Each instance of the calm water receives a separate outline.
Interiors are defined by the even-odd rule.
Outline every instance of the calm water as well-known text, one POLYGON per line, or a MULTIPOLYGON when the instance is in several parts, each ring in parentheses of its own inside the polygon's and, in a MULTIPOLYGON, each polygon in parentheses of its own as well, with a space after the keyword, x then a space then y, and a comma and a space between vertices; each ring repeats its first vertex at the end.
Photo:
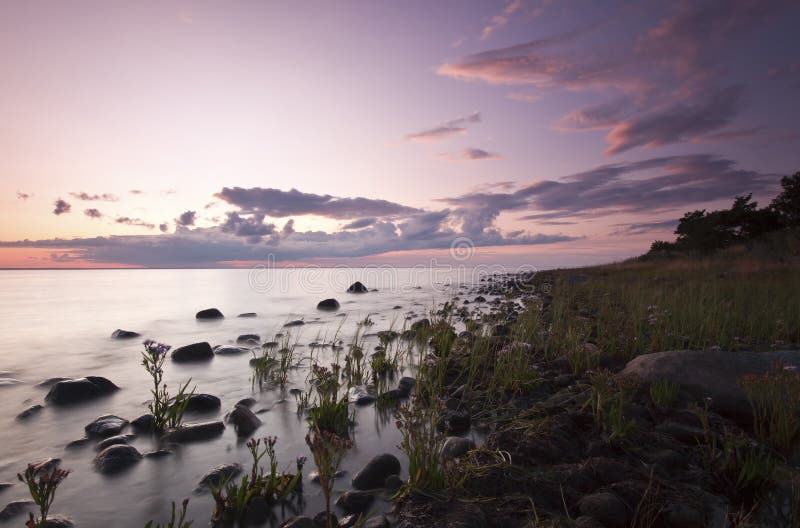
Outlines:
MULTIPOLYGON (((292 331, 303 345, 333 334, 344 319, 336 313, 317 312, 317 301, 334 296, 343 304, 339 313, 347 313, 341 335, 347 343, 359 320, 370 314, 375 324, 369 332, 401 327, 407 315, 423 315, 458 289, 448 283, 471 282, 470 275, 446 271, 434 276, 425 270, 276 270, 254 273, 249 270, 152 270, 0 271, 0 378, 15 378, 19 383, 0 387, 0 481, 16 482, 16 475, 28 462, 58 456, 72 473, 59 490, 52 512, 70 516, 78 526, 143 526, 148 519, 166 520, 170 503, 190 496, 190 516, 198 527, 206 525, 213 505, 210 495, 191 494, 201 475, 218 464, 238 462, 249 468, 249 454, 230 426, 219 439, 185 446, 172 457, 143 460, 133 468, 111 478, 92 471, 93 445, 65 452, 64 445, 84 436, 84 426, 98 416, 112 413, 130 420, 146 412, 150 381, 140 364, 141 339, 114 341, 109 336, 114 329, 123 328, 175 346, 206 340, 213 345, 234 343, 238 334, 258 333, 267 341, 289 320, 303 318, 307 324, 292 331), (33 404, 42 403, 47 390, 34 386, 49 377, 81 377, 87 375, 105 376, 122 388, 113 396, 76 407, 48 408, 24 423, 14 420, 18 413, 33 404), (217 306, 227 317, 222 321, 196 322, 194 315, 198 310, 217 306), (354 279, 379 290, 361 296, 342 293, 354 279), (236 318, 242 312, 257 312, 258 318, 236 318)), ((295 398, 276 390, 251 389, 249 355, 215 357, 212 362, 196 365, 166 363, 165 380, 171 388, 191 377, 198 393, 212 393, 222 400, 221 412, 187 417, 187 421, 219 420, 242 398, 253 397, 258 401, 253 410, 270 409, 259 416, 264 422, 255 436, 278 435, 277 448, 282 467, 292 470, 296 456, 310 455, 303 440, 308 425, 296 415, 295 398)), ((357 409, 354 446, 342 466, 350 474, 336 486, 345 490, 353 473, 375 454, 392 452, 405 462, 397 447, 400 437, 390 416, 380 416, 372 406, 357 409)), ((319 487, 306 481, 305 497, 310 515, 323 509, 319 487)), ((27 498, 25 489, 19 484, 0 493, 0 508, 10 501, 27 498)), ((287 389, 305 386, 306 371, 296 370, 287 389)), ((140 436, 131 443, 144 453, 154 448, 150 438, 140 436)), ((376 501, 375 509, 386 508, 386 502, 376 501)), ((310 460, 304 474, 316 469, 310 460)), ((310 349, 298 348, 302 356, 310 349)), ((10 523, 20 525, 21 516, 10 523)))

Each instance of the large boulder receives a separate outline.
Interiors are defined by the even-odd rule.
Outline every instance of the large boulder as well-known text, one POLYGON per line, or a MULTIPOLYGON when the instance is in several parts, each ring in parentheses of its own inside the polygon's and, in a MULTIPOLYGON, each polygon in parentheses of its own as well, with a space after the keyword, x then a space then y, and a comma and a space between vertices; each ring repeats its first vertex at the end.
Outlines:
POLYGON ((129 421, 114 415, 106 415, 99 417, 85 426, 85 431, 88 437, 99 437, 104 438, 119 435, 124 428, 128 425, 129 421))
POLYGON ((207 361, 213 358, 214 354, 213 350, 208 342, 201 342, 183 346, 173 350, 171 357, 174 362, 190 362, 207 361))
POLYGON ((201 320, 212 320, 225 318, 221 311, 216 308, 210 308, 208 309, 204 309, 196 313, 196 319, 201 320))
POLYGON ((174 443, 188 443, 208 440, 220 436, 224 431, 225 427, 224 423, 220 421, 181 425, 183 426, 169 430, 162 436, 162 441, 174 443))
POLYGON ((121 329, 117 329, 111 334, 111 338, 116 339, 129 339, 136 338, 142 335, 134 331, 125 330, 121 329))
POLYGON ((368 291, 367 287, 365 285, 358 281, 356 281, 356 282, 350 285, 347 289, 347 293, 367 293, 368 291))
POLYGON ((338 301, 333 298, 329 298, 331 299, 326 299, 319 302, 317 306, 317 310, 330 311, 334 311, 339 309, 340 305, 338 301))
POLYGON ((219 398, 210 394, 192 394, 188 399, 186 410, 188 412, 195 412, 202 413, 218 411, 221 406, 221 402, 219 398))
POLYGON ((388 453, 386 453, 375 457, 366 464, 354 477, 352 481, 353 487, 360 490, 367 490, 381 488, 389 475, 398 475, 401 470, 400 462, 397 457, 388 453))
POLYGON ((48 393, 45 397, 46 402, 56 405, 67 405, 91 400, 111 394, 120 389, 115 384, 105 378, 97 376, 89 376, 82 378, 59 381, 52 385, 48 393))
POLYGON ((228 416, 228 422, 232 424, 236 432, 239 437, 248 437, 257 429, 261 426, 262 422, 247 406, 237 406, 234 409, 228 416))
POLYGON ((741 377, 750 374, 762 375, 771 369, 774 362, 780 362, 785 366, 800 367, 800 351, 752 352, 713 351, 702 351, 687 350, 651 353, 639 356, 630 361, 620 375, 636 376, 645 382, 666 381, 680 384, 682 389, 698 399, 710 397, 710 408, 731 418, 748 422, 752 419, 752 410, 745 394, 737 383, 741 377))
POLYGON ((144 457, 137 449, 132 446, 124 444, 116 444, 108 447, 101 451, 95 458, 93 463, 98 472, 105 474, 114 473, 132 466, 139 462, 144 457))

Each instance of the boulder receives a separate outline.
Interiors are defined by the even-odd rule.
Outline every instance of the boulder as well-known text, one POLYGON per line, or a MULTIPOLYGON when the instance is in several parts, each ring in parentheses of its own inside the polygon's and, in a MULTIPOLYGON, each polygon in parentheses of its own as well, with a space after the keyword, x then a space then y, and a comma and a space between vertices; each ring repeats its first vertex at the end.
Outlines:
POLYGON ((475 442, 471 439, 462 437, 452 436, 446 439, 442 448, 441 457, 443 461, 450 461, 461 457, 467 454, 471 450, 476 448, 475 442))
POLYGON ((16 417, 17 420, 25 420, 33 416, 39 412, 44 408, 41 404, 36 404, 19 413, 16 417))
POLYGON ((340 305, 338 301, 334 298, 331 298, 320 301, 318 304, 317 307, 318 310, 329 311, 334 311, 339 309, 340 305))
POLYGON ((117 435, 129 424, 129 421, 114 415, 106 415, 99 417, 85 426, 85 431, 88 437, 100 437, 105 438, 117 435))
POLYGON ((151 413, 147 413, 138 417, 131 422, 131 425, 134 430, 143 432, 146 431, 152 431, 153 429, 154 417, 151 413))
POLYGON ((67 405, 91 400, 111 394, 120 388, 106 378, 95 376, 88 376, 84 378, 62 380, 53 384, 45 398, 46 402, 56 405, 67 405))
POLYGON ((243 334, 238 336, 236 340, 237 344, 256 344, 260 343, 261 339, 260 335, 254 334, 243 334))
POLYGON ((374 500, 374 496, 370 493, 363 491, 349 490, 351 491, 346 491, 340 495, 335 504, 338 505, 348 513, 366 513, 374 500))
POLYGON ((358 294, 363 293, 367 293, 368 291, 367 287, 357 280, 356 282, 350 285, 347 289, 347 293, 356 293, 358 294))
POLYGON ((630 361, 620 375, 634 375, 646 382, 651 382, 665 380, 680 384, 681 388, 697 399, 711 397, 710 408, 731 418, 749 423, 752 419, 752 409, 744 393, 737 382, 742 376, 750 374, 760 375, 768 372, 775 362, 780 362, 785 366, 800 367, 800 351, 750 352, 717 351, 713 350, 703 351, 684 350, 652 353, 639 356, 630 361))
POLYGON ((96 451, 101 451, 108 447, 112 445, 127 444, 131 439, 135 437, 134 435, 129 435, 118 435, 106 438, 99 442, 96 446, 96 451))
POLYGON ((210 308, 199 311, 196 315, 196 319, 201 320, 212 320, 225 318, 221 311, 215 308, 210 308))
POLYGON ((218 411, 221 406, 221 402, 219 398, 210 394, 192 394, 188 399, 188 403, 185 411, 202 413, 218 411))
POLYGON ((232 345, 218 345, 213 348, 213 352, 217 355, 236 355, 248 353, 250 352, 250 349, 243 347, 236 346, 232 345))
POLYGON ((578 503, 578 508, 581 515, 591 517, 599 521, 605 526, 612 528, 626 528, 631 520, 632 513, 630 509, 623 500, 613 493, 609 492, 600 492, 584 496, 578 503))
POLYGON ((123 470, 132 466, 139 462, 143 457, 141 453, 133 446, 122 444, 117 444, 108 447, 99 453, 92 462, 99 473, 107 474, 114 473, 123 470))
POLYGON ((262 422, 247 406, 236 406, 232 412, 228 416, 228 422, 232 424, 236 432, 239 437, 249 437, 257 429, 261 426, 262 422))
POLYGON ((111 333, 111 339, 129 339, 136 338, 141 336, 141 334, 133 331, 125 330, 121 329, 117 329, 111 333))
POLYGON ((388 453, 376 456, 365 465, 354 477, 352 481, 353 487, 360 490, 367 490, 381 488, 389 475, 398 475, 401 470, 401 466, 397 457, 388 453))
POLYGON ((216 487, 219 487, 221 483, 240 474, 243 470, 243 467, 237 463, 230 463, 217 466, 205 473, 197 484, 196 491, 208 488, 210 484, 216 487))
POLYGON ((171 357, 174 362, 187 362, 208 361, 214 357, 214 353, 209 343, 207 342, 199 342, 177 348, 172 352, 171 357))
POLYGON ((223 422, 219 421, 213 422, 206 422, 191 424, 187 424, 177 428, 168 430, 162 437, 162 441, 177 443, 189 443, 208 440, 218 437, 224 432, 225 426, 223 422))
POLYGON ((18 516, 32 512, 37 511, 37 508, 35 504, 32 500, 18 500, 20 501, 15 501, 8 504, 0 511, 0 522, 6 522, 18 516))
POLYGON ((254 398, 250 397, 249 398, 245 398, 240 400, 236 403, 236 406, 243 406, 249 408, 250 408, 254 405, 255 405, 256 401, 254 398))

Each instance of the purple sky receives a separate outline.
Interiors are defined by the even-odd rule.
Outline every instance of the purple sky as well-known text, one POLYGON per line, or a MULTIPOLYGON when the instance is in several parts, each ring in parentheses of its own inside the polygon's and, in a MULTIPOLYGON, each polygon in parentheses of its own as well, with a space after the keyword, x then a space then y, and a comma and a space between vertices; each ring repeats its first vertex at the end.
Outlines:
POLYGON ((3 177, 0 183, 0 267, 101 266, 193 267, 247 264, 271 256, 282 262, 418 264, 466 241, 478 248, 474 261, 546 266, 608 261, 644 252, 654 238, 671 239, 676 221, 687 209, 725 207, 736 195, 752 193, 763 203, 776 194, 779 177, 800 170, 800 5, 795 1, 736 0, 665 2, 534 0, 475 2, 431 2, 81 2, 7 2, 0 5, 0 157, 3 177))

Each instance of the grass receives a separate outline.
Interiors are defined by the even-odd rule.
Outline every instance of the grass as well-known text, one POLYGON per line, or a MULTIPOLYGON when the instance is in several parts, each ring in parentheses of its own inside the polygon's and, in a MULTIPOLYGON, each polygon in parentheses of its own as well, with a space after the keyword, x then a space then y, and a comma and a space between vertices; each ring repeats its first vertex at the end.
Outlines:
POLYGON ((441 415, 439 407, 435 405, 425 406, 419 397, 415 397, 410 402, 400 406, 396 416, 396 424, 402 435, 402 440, 399 447, 407 456, 409 463, 409 478, 403 490, 407 493, 414 493, 437 494, 445 488, 446 482, 445 472, 441 462, 441 452, 445 438, 443 433, 438 430, 438 425, 441 415))
POLYGON ((252 384, 263 388, 265 384, 279 385, 282 389, 288 381, 289 371, 297 365, 295 358, 295 351, 300 335, 298 334, 293 340, 290 333, 283 334, 277 346, 272 346, 268 343, 262 344, 262 351, 260 356, 255 354, 251 362, 253 373, 252 384))
POLYGON ((170 519, 164 524, 158 523, 154 525, 152 520, 146 523, 145 528, 189 528, 194 521, 186 521, 187 510, 189 499, 183 499, 182 506, 180 512, 176 512, 176 505, 174 501, 172 502, 170 519))
POLYGON ((346 393, 341 395, 340 374, 340 368, 338 364, 333 364, 330 369, 314 364, 311 369, 311 384, 316 392, 314 403, 308 410, 312 428, 318 431, 331 433, 349 439, 349 433, 354 421, 354 416, 350 409, 346 393))
POLYGON ((763 375, 748 375, 739 380, 740 385, 746 394, 752 408, 754 417, 754 431, 761 440, 766 442, 785 455, 791 455, 800 434, 800 418, 797 411, 800 400, 800 374, 777 363, 771 370, 763 375))
POLYGON ((659 380, 650 384, 649 393, 651 400, 655 407, 661 409, 667 409, 672 407, 677 402, 680 390, 680 384, 666 380, 659 380))
POLYGON ((587 374, 591 385, 589 398, 586 405, 590 408, 596 426, 602 429, 608 436, 609 442, 622 440, 635 428, 635 423, 625 417, 625 407, 631 400, 638 386, 638 381, 630 377, 620 378, 615 376, 609 371, 605 369, 600 369, 587 374))

